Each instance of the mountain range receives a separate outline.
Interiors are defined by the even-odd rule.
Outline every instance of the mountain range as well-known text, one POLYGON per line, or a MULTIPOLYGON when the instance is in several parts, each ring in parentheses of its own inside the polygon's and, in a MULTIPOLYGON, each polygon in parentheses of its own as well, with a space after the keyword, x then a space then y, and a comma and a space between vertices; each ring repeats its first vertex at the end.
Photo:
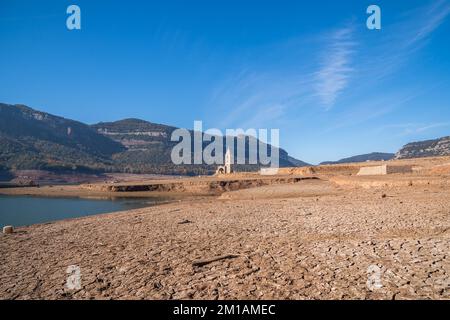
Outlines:
MULTIPOLYGON (((171 149, 178 143, 170 140, 172 134, 176 127, 153 123, 138 119, 127 119, 114 122, 101 122, 97 124, 90 125, 38 111, 23 105, 16 105, 0 104, 0 169, 7 170, 35 169, 62 172, 116 172, 170 174, 183 174, 187 175, 210 174, 215 171, 216 166, 210 165, 174 165, 171 160, 171 149)), ((281 167, 300 166, 309 164, 289 156, 285 150, 279 149, 281 167)), ((234 169, 253 171, 259 169, 259 165, 236 165, 234 169)), ((256 138, 244 136, 247 153, 245 158, 248 159, 248 151, 251 145, 251 140, 256 138)), ((204 142, 203 148, 210 143, 204 142)), ((222 137, 223 143, 227 137, 222 137)))
MULTIPOLYGON (((0 174, 13 170, 27 170, 34 169, 62 173, 72 172, 85 173, 117 172, 191 175, 210 174, 216 170, 216 165, 174 165, 171 160, 171 150, 178 142, 171 141, 171 134, 177 127, 153 123, 138 119, 126 119, 113 122, 102 122, 91 125, 42 112, 23 105, 0 104, 0 174)), ((350 157, 335 161, 327 161, 320 164, 331 164, 425 157, 450 155, 450 136, 437 139, 408 143, 395 154, 377 152, 350 157)), ((284 149, 279 149, 280 167, 290 167, 309 166, 310 164, 292 157, 284 149)), ((234 165, 236 171, 257 171, 260 165, 234 165)), ((248 152, 256 138, 244 136, 247 161, 248 152)), ((223 142, 225 152, 225 137, 221 137, 223 142)), ((204 149, 210 142, 203 142, 204 149)), ((236 150, 236 138, 234 141, 236 150)))
POLYGON ((358 155, 346 158, 341 159, 336 161, 329 161, 321 162, 320 165, 338 164, 345 163, 365 162, 368 161, 381 161, 381 160, 385 161, 393 159, 395 155, 394 153, 389 153, 373 152, 373 153, 358 155))
POLYGON ((359 155, 341 159, 337 161, 329 161, 321 162, 320 165, 363 162, 370 161, 379 161, 383 160, 386 161, 394 159, 401 159, 420 158, 427 157, 446 156, 450 156, 450 136, 429 140, 408 143, 401 148, 397 153, 388 153, 374 152, 372 153, 359 155))

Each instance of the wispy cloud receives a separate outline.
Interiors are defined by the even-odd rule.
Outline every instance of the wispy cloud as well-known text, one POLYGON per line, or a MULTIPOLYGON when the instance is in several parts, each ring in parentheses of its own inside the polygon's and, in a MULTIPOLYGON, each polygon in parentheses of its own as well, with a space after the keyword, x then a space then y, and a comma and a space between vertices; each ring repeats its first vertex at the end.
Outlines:
POLYGON ((385 116, 395 110, 406 105, 424 92, 420 90, 410 90, 412 91, 397 92, 381 95, 371 99, 362 101, 357 101, 347 106, 346 110, 339 115, 335 115, 333 123, 330 127, 326 128, 322 132, 327 133, 344 128, 354 126, 359 126, 364 123, 371 121, 377 118, 385 116))
POLYGON ((220 119, 216 124, 223 128, 233 126, 239 126, 245 128, 250 127, 273 126, 277 120, 281 119, 286 116, 286 112, 295 105, 299 107, 306 99, 311 83, 310 77, 305 74, 291 74, 286 70, 275 72, 257 69, 240 72, 223 82, 221 86, 215 90, 211 98, 211 103, 221 115, 220 119), (226 113, 222 112, 226 109, 226 113))
POLYGON ((377 83, 394 74, 403 67, 409 63, 415 53, 426 45, 432 34, 443 23, 450 13, 450 4, 448 0, 436 1, 429 4, 411 10, 400 16, 396 22, 384 27, 379 35, 375 38, 371 38, 370 50, 366 50, 367 54, 360 57, 365 64, 358 64, 363 76, 370 74, 371 81, 363 81, 359 82, 370 85, 377 83))
POLYGON ((432 33, 436 29, 442 24, 445 19, 450 13, 450 3, 446 0, 441 0, 436 2, 424 10, 423 11, 422 18, 418 20, 419 22, 419 27, 415 30, 415 34, 408 43, 413 44, 424 39, 432 33))
POLYGON ((416 135, 420 134, 425 133, 434 129, 445 128, 450 128, 450 122, 436 122, 434 123, 402 123, 385 125, 379 128, 378 127, 378 132, 382 132, 391 131, 398 136, 407 136, 416 135))
POLYGON ((351 64, 353 55, 355 51, 356 43, 353 39, 353 31, 351 27, 345 27, 334 32, 329 38, 329 42, 324 53, 322 55, 322 61, 320 69, 316 72, 314 76, 317 82, 315 86, 316 93, 326 108, 331 108, 339 95, 349 84, 350 77, 354 69, 351 64))
POLYGON ((405 128, 402 133, 404 135, 410 135, 423 133, 430 130, 439 128, 444 127, 449 127, 450 129, 450 122, 438 122, 440 123, 422 124, 414 125, 410 125, 405 128))
POLYGON ((424 47, 434 31, 441 25, 450 14, 450 4, 448 0, 442 0, 398 14, 397 22, 383 25, 383 31, 368 31, 364 24, 348 23, 329 32, 309 35, 307 45, 302 38, 289 39, 288 44, 282 42, 260 51, 251 59, 244 61, 228 79, 221 82, 211 96, 210 105, 215 107, 218 119, 212 120, 220 127, 243 125, 261 126, 276 123, 294 122, 303 116, 301 109, 320 107, 314 111, 317 117, 321 116, 321 111, 335 118, 334 125, 326 129, 334 130, 371 120, 385 115, 401 107, 424 90, 436 85, 436 83, 417 84, 414 80, 404 79, 391 89, 386 83, 402 69, 413 60, 415 52, 424 47))
MULTIPOLYGON (((269 66, 247 61, 241 70, 232 75, 219 86, 211 95, 211 103, 217 109, 227 110, 226 114, 222 116, 218 126, 226 127, 232 124, 236 126, 254 126, 273 125, 275 121, 293 121, 292 113, 298 114, 298 109, 307 105, 325 106, 325 110, 331 108, 337 98, 345 89, 348 85, 353 69, 350 65, 352 55, 355 49, 356 43, 352 38, 353 30, 347 26, 325 35, 315 35, 314 40, 308 39, 308 45, 317 47, 313 52, 317 52, 309 63, 300 63, 294 66, 290 64, 283 64, 284 59, 290 58, 290 53, 293 48, 301 52, 300 48, 305 48, 303 39, 289 40, 289 52, 284 52, 278 49, 285 47, 285 43, 280 43, 266 52, 271 52, 269 66), (273 65, 273 61, 280 61, 273 65), (273 56, 276 51, 278 56, 273 56)), ((302 61, 302 56, 298 56, 297 61, 302 61)))

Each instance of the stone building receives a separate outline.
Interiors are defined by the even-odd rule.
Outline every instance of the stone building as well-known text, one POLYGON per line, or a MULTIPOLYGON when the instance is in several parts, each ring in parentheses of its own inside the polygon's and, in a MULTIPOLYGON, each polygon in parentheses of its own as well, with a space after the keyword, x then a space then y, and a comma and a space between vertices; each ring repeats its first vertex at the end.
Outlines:
POLYGON ((216 175, 230 174, 232 173, 231 164, 231 152, 229 148, 228 148, 225 155, 224 164, 223 166, 219 166, 216 171, 216 175))

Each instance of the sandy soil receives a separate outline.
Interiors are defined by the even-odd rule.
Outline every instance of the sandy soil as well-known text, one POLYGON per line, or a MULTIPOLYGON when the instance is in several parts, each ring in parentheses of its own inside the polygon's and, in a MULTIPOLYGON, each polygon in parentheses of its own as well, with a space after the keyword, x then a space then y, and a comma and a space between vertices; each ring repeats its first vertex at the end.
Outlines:
POLYGON ((279 176, 262 176, 253 174, 243 175, 234 174, 226 177, 213 177, 181 178, 142 180, 113 183, 93 183, 77 185, 69 185, 30 187, 0 188, 0 194, 9 195, 20 195, 62 197, 100 198, 133 197, 148 197, 185 198, 195 196, 204 196, 219 195, 226 191, 239 190, 267 185, 272 185, 296 183, 303 180, 312 179, 318 179, 318 177, 289 175, 279 176))
POLYGON ((358 188, 338 187, 330 182, 304 181, 294 185, 262 187, 224 194, 221 200, 215 199, 167 204, 155 207, 21 228, 11 235, 0 235, 0 299, 93 299, 132 299, 136 298, 153 299, 401 299, 417 298, 450 299, 450 285, 450 189, 436 185, 362 189, 358 188), (67 267, 76 264, 81 270, 81 290, 70 290, 66 287, 67 267))

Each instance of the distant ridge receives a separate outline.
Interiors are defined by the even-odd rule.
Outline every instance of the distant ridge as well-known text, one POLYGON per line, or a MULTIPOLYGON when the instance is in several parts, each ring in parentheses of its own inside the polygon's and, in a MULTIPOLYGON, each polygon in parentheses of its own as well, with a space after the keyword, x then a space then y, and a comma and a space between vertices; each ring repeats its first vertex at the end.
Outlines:
POLYGON ((408 143, 399 150, 395 155, 395 159, 401 159, 416 158, 425 157, 442 156, 446 156, 450 155, 450 136, 446 136, 441 138, 430 140, 421 141, 408 143))
POLYGON ((374 153, 358 155, 338 160, 339 161, 326 161, 319 164, 322 165, 333 164, 352 163, 356 163, 370 161, 379 161, 383 160, 385 161, 390 160, 394 158, 395 154, 391 153, 372 152, 374 153))
POLYGON ((327 161, 320 163, 320 165, 335 164, 358 162, 387 160, 396 159, 406 159, 427 157, 446 156, 450 156, 450 136, 446 136, 441 138, 408 143, 401 148, 396 154, 375 152, 374 153, 359 155, 335 161, 327 161))
MULTIPOLYGON (((134 168, 143 172, 158 170, 157 166, 171 166, 171 161, 170 156, 172 148, 178 143, 170 140, 172 132, 178 128, 149 122, 139 119, 126 119, 118 121, 95 124, 91 126, 99 133, 106 136, 123 145, 127 150, 113 157, 119 165, 128 165, 130 163, 134 163, 134 168)), ((307 166, 308 164, 302 161, 289 156, 285 150, 281 149, 279 151, 281 167, 288 167, 307 166)), ((254 171, 260 167, 257 165, 235 165, 236 169, 242 171, 254 171)), ((188 171, 196 167, 189 165, 176 166, 177 170, 188 171)), ((215 170, 215 166, 203 166, 210 174, 215 170)), ((246 150, 249 150, 249 142, 250 136, 246 138, 246 150)), ((223 137, 224 152, 225 154, 225 137, 223 137)), ((204 148, 209 142, 203 145, 204 148)), ((121 168, 123 171, 127 168, 121 168)))
MULTIPOLYGON (((172 148, 177 142, 170 141, 171 134, 176 127, 152 123, 144 120, 131 118, 112 122, 102 122, 90 126, 77 121, 67 119, 33 109, 23 105, 0 104, 0 173, 5 176, 9 170, 45 170, 55 172, 78 172, 89 173, 114 172, 169 174, 184 174, 188 175, 209 174, 215 172, 215 166, 201 165, 173 165, 170 155, 172 148)), ((280 166, 298 166, 306 163, 289 156, 285 150, 280 149, 280 166)), ((258 165, 245 165, 235 168, 250 171, 259 169, 258 165)))
POLYGON ((0 167, 8 169, 37 169, 53 171, 76 171, 87 172, 101 170, 113 170, 112 154, 124 151, 124 147, 120 144, 99 134, 89 126, 80 122, 56 116, 35 110, 23 105, 14 105, 0 104, 0 167))

